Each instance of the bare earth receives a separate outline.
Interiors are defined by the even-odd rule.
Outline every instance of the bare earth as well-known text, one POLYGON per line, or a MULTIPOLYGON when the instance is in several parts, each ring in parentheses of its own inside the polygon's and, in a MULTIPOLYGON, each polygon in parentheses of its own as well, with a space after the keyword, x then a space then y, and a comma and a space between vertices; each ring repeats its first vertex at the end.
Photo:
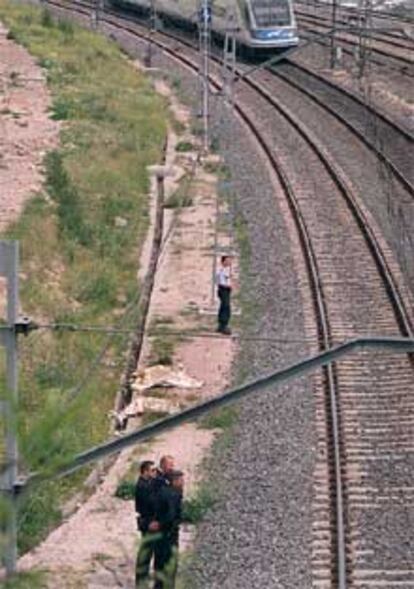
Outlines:
MULTIPOLYGON (((47 151, 57 146, 60 127, 58 123, 49 119, 48 113, 51 103, 51 98, 46 85, 46 81, 43 71, 25 49, 7 38, 7 30, 0 21, 0 238, 9 223, 17 219, 23 208, 25 203, 34 193, 40 189, 43 181, 42 160, 47 151)), ((5 318, 5 281, 0 277, 0 318, 5 318)))
MULTIPOLYGON (((86 503, 46 539, 37 549, 21 558, 19 564, 20 569, 40 568, 48 570, 48 588, 101 589, 107 587, 134 588, 134 560, 138 538, 133 503, 115 498, 114 492, 120 479, 143 458, 158 459, 165 453, 174 454, 177 464, 186 474, 186 495, 193 493, 200 476, 200 464, 215 437, 215 432, 188 424, 154 440, 150 444, 127 450, 120 454, 104 481, 86 503)), ((193 206, 184 209, 167 211, 165 234, 168 238, 158 271, 151 304, 150 317, 169 317, 175 328, 200 328, 208 325, 211 330, 215 324, 214 310, 212 315, 198 312, 210 306, 213 233, 212 221, 215 214, 216 178, 198 166, 191 188, 193 206)), ((203 387, 192 390, 169 389, 164 403, 172 400, 172 406, 185 406, 222 391, 228 381, 234 347, 233 341, 225 337, 186 340, 175 346, 174 367, 181 365, 189 376, 203 382, 203 387)), ((167 197, 176 189, 178 180, 194 165, 195 153, 178 154, 174 148, 178 138, 170 133, 167 163, 170 174, 166 183, 167 197)), ((188 127, 189 115, 177 102, 163 82, 156 82, 156 89, 169 97, 175 117, 188 127)), ((184 551, 191 545, 192 531, 188 528, 183 530, 180 550, 184 551)), ((143 369, 151 349, 151 342, 147 341, 139 368, 143 369)), ((141 401, 146 410, 156 399, 144 397, 141 401)), ((195 143, 195 139, 186 133, 179 140, 195 143)), ((221 246, 228 246, 228 236, 220 234, 221 246)), ((148 257, 148 244, 143 250, 143 264, 148 257)), ((131 428, 140 424, 136 419, 131 428)))
POLYGON ((41 162, 46 152, 58 144, 59 124, 49 118, 48 111, 51 105, 51 100, 43 71, 25 49, 7 38, 7 30, 0 22, 0 233, 4 230, 7 224, 17 218, 28 198, 41 188, 43 178, 41 162))

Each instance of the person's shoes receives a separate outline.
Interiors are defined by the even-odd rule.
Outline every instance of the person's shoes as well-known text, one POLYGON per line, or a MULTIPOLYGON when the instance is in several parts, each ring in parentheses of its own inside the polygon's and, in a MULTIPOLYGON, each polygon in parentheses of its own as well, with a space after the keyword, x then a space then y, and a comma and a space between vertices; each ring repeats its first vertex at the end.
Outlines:
POLYGON ((229 327, 225 327, 223 328, 219 328, 218 331, 223 334, 226 335, 231 335, 231 329, 229 327))

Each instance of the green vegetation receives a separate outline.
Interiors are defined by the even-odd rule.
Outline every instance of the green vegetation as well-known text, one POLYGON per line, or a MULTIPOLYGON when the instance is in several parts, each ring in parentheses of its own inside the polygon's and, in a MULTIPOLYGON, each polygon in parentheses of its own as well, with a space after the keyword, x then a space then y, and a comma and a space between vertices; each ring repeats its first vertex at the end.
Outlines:
POLYGON ((160 411, 161 412, 153 411, 146 411, 143 416, 142 419, 142 426, 144 426, 156 421, 160 420, 168 416, 168 413, 160 411))
POLYGON ((186 174, 182 179, 177 189, 171 195, 168 199, 165 204, 165 208, 175 209, 184 207, 188 207, 193 205, 193 198, 190 193, 190 189, 192 185, 192 177, 190 174, 186 174))
POLYGON ((17 574, 1 584, 2 589, 44 589, 47 587, 45 575, 44 571, 31 571, 17 574))
POLYGON ((236 423, 237 419, 237 409, 234 405, 232 406, 226 407, 211 412, 201 419, 199 423, 200 427, 207 429, 227 429, 232 427, 236 423))
POLYGON ((174 149, 178 152, 187 152, 192 151, 195 149, 193 144, 191 142, 187 141, 179 141, 174 149))
POLYGON ((135 490, 136 482, 129 480, 122 480, 118 485, 115 494, 116 497, 125 500, 133 500, 135 496, 135 490))
POLYGON ((151 350, 149 359, 148 364, 153 366, 159 364, 168 366, 173 364, 173 358, 175 343, 173 337, 169 337, 158 336, 153 339, 151 345, 151 350))
POLYGON ((182 515, 183 521, 188 523, 195 524, 199 523, 204 518, 206 514, 214 505, 216 501, 216 494, 210 485, 208 486, 204 483, 199 486, 194 496, 184 500, 183 502, 182 515))
MULTIPOLYGON (((0 0, 0 17, 10 29, 9 36, 26 46, 46 71, 53 102, 51 113, 54 119, 65 121, 61 133, 61 148, 48 154, 45 160, 46 181, 44 190, 29 201, 20 218, 2 237, 21 240, 21 297, 23 311, 40 323, 92 324, 129 326, 134 323, 138 294, 136 279, 139 250, 148 225, 147 197, 149 182, 146 167, 160 160, 166 127, 164 102, 154 94, 148 81, 136 71, 117 47, 103 38, 63 20, 56 21, 48 11, 0 0)), ((39 331, 21 341, 21 362, 19 420, 19 445, 26 470, 46 472, 108 436, 107 412, 111 409, 123 367, 127 336, 60 331, 39 331)), ((60 506, 82 482, 88 469, 69 477, 43 484, 23 499, 20 514, 19 547, 23 552, 36 544, 61 518, 60 506)))
POLYGON ((205 171, 209 173, 217 175, 220 179, 225 180, 230 180, 231 176, 229 168, 225 164, 218 162, 206 161, 203 167, 205 171))

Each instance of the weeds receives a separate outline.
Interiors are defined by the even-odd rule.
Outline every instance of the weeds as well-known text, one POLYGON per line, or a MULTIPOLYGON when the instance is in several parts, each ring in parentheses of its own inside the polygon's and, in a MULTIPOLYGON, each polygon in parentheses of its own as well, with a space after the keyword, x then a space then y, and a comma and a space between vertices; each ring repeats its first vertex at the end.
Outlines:
POLYGON ((153 339, 151 346, 151 350, 148 364, 151 366, 159 364, 168 366, 173 364, 173 358, 175 343, 173 340, 173 337, 166 337, 158 336, 153 339))
POLYGON ((165 208, 174 209, 185 207, 193 206, 193 198, 190 192, 192 177, 188 174, 182 178, 178 187, 174 192, 167 200, 165 204, 165 208))
POLYGON ((176 151, 179 152, 189 152, 194 150, 194 146, 191 142, 187 141, 182 141, 178 142, 175 148, 176 151))
POLYGON ((135 496, 135 486, 136 486, 135 482, 128 480, 122 480, 118 485, 115 492, 115 497, 125 500, 133 500, 135 496))
POLYGON ((45 575, 45 572, 41 571, 33 571, 33 570, 29 572, 19 573, 15 575, 9 579, 4 581, 0 586, 4 589, 44 589, 47 587, 45 575))
POLYGON ((204 417, 199 421, 199 426, 205 429, 228 429, 232 427, 237 421, 238 413, 236 407, 230 406, 232 407, 227 407, 211 412, 204 417))
POLYGON ((196 494, 192 497, 183 501, 182 516, 183 521, 187 523, 196 524, 203 520, 206 514, 214 505, 216 501, 216 497, 215 493, 210 486, 203 484, 197 489, 196 494))

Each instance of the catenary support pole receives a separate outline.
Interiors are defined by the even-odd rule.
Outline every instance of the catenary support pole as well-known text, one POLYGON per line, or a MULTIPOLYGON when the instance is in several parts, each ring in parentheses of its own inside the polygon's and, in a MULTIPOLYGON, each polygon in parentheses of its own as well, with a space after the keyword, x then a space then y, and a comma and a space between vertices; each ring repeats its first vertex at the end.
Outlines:
POLYGON ((203 123, 203 151, 206 155, 209 149, 209 61, 210 53, 211 31, 211 5, 210 0, 202 0, 199 15, 199 30, 200 52, 200 74, 201 96, 201 115, 203 123))
POLYGON ((331 46, 331 54, 330 65, 331 69, 335 69, 336 63, 336 29, 337 25, 336 21, 337 17, 337 0, 333 0, 332 7, 332 23, 331 46))
POLYGON ((18 356, 16 327, 19 308, 18 279, 18 260, 19 256, 18 243, 14 241, 0 241, 0 275, 7 279, 7 324, 9 329, 3 331, 0 342, 4 345, 6 352, 6 397, 3 404, 3 417, 5 425, 6 443, 6 466, 1 479, 1 489, 9 503, 7 517, 6 542, 4 554, 4 564, 8 577, 16 571, 17 555, 17 508, 15 498, 15 490, 18 474, 17 470, 18 454, 15 415, 17 405, 18 377, 17 364, 18 356))

